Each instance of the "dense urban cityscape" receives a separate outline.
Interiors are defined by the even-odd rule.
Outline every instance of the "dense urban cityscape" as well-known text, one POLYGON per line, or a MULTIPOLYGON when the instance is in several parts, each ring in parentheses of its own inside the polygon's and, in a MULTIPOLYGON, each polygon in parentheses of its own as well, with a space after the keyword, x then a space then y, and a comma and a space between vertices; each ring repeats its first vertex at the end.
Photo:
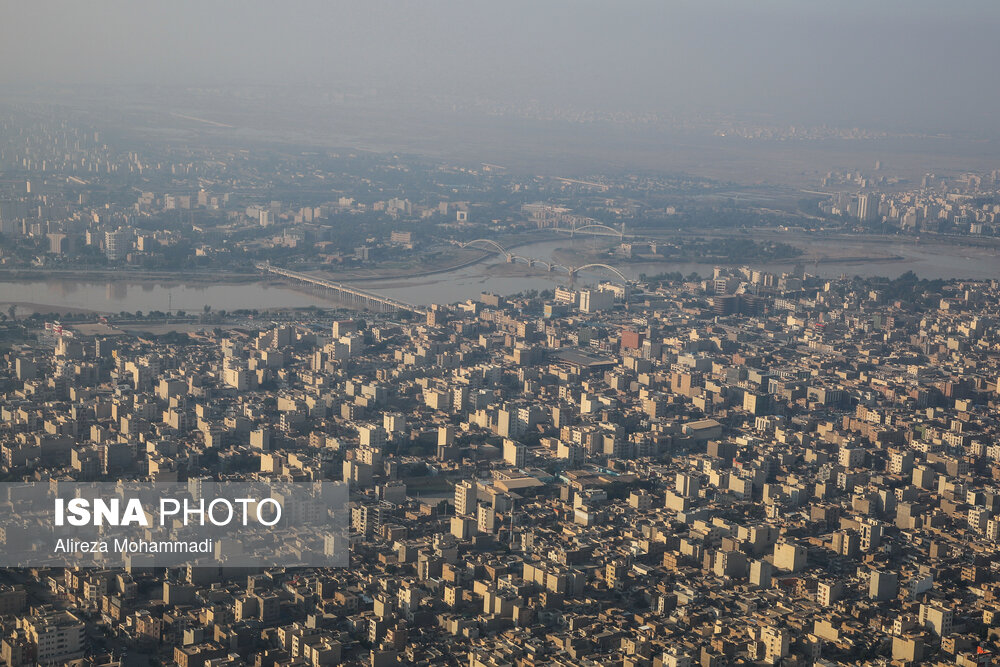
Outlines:
POLYGON ((2 656, 11 666, 108 653, 147 655, 178 664, 474 664, 855 664, 881 657, 911 662, 932 656, 937 664, 988 665, 996 648, 995 549, 1000 530, 997 486, 997 282, 835 281, 721 267, 711 279, 636 286, 631 290, 559 288, 550 298, 491 296, 403 318, 402 313, 310 314, 229 327, 207 312, 202 330, 179 338, 121 334, 112 321, 48 327, 8 320, 7 337, 37 335, 37 342, 11 342, 5 355, 3 468, 8 478, 97 480, 128 476, 167 482, 212 475, 299 481, 340 478, 351 484, 351 566, 338 572, 265 571, 232 579, 217 568, 5 571, 5 612, 16 617, 2 643, 2 656))

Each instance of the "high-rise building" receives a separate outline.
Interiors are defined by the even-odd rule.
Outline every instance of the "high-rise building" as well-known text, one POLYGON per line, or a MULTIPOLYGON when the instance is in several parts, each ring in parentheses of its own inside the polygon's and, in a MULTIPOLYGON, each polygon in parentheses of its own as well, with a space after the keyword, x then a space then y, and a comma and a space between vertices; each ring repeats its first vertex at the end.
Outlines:
POLYGON ((939 636, 944 636, 950 633, 952 629, 953 619, 953 611, 950 609, 931 604, 921 604, 919 608, 919 624, 923 627, 930 630, 939 636))
POLYGON ((459 484, 455 486, 455 508, 456 514, 462 515, 466 515, 471 513, 475 510, 477 501, 477 489, 475 481, 464 480, 459 484))
POLYGON ((891 572, 886 572, 874 571, 871 575, 869 583, 869 597, 874 600, 881 601, 889 600, 895 597, 898 591, 898 574, 891 572))
POLYGON ((105 232, 105 254, 108 260, 112 261, 116 261, 125 257, 130 249, 131 239, 131 235, 129 231, 124 229, 120 229, 105 232))
POLYGON ((18 621, 18 626, 25 631, 29 639, 36 647, 36 659, 39 664, 60 664, 83 657, 84 625, 77 617, 67 611, 52 611, 23 619, 18 621))
POLYGON ((503 453, 504 461, 510 465, 520 468, 524 467, 526 454, 526 446, 512 440, 506 439, 503 444, 503 453))
POLYGON ((775 544, 773 562, 776 569, 792 572, 796 572, 802 570, 806 564, 807 553, 805 548, 800 545, 786 542, 775 544))
POLYGON ((697 497, 700 486, 700 481, 698 477, 690 474, 682 473, 677 473, 675 480, 675 488, 678 495, 688 498, 692 498, 697 497))
POLYGON ((790 634, 787 629, 773 626, 764 629, 761 634, 761 640, 764 644, 765 648, 765 661, 769 664, 777 664, 778 661, 789 654, 790 634))
POLYGON ((871 193, 858 194, 857 211, 858 220, 864 222, 874 220, 878 212, 878 203, 875 196, 871 193))
POLYGON ((580 311, 587 313, 591 313, 612 308, 614 304, 614 297, 612 292, 593 289, 587 289, 580 292, 580 311))

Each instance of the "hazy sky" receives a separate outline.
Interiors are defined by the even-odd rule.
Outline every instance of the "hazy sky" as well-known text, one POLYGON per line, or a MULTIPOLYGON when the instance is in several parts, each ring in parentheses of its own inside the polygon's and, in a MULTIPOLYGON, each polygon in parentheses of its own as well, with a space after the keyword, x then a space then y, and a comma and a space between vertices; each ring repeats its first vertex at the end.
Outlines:
POLYGON ((916 126, 937 130, 990 127, 1000 98, 995 65, 1000 54, 1000 4, 994 0, 929 1, 925 0, 694 0, 686 3, 667 0, 409 0, 237 1, 189 0, 57 1, 6 2, 0 22, 0 83, 48 82, 197 84, 258 83, 356 84, 447 93, 464 93, 597 109, 714 111, 744 116, 754 113, 779 114, 789 122, 916 126))

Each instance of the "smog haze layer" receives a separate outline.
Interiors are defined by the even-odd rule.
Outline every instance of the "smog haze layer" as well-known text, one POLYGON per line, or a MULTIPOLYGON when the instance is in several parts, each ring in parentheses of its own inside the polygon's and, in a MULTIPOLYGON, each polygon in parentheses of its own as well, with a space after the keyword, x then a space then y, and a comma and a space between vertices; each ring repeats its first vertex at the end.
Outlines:
POLYGON ((1000 101, 1000 90, 991 84, 1000 7, 986 0, 951 4, 923 1, 808 3, 780 0, 750 4, 739 2, 566 1, 530 2, 303 2, 288 6, 251 0, 237 4, 182 1, 167 3, 45 1, 13 4, 5 13, 0 56, 13 65, 0 74, 6 102, 40 101, 94 111, 96 118, 115 119, 118 128, 172 139, 240 143, 260 139, 499 162, 522 170, 608 170, 636 168, 683 171, 746 182, 775 181, 881 159, 904 171, 986 167, 997 146, 992 112, 1000 101))

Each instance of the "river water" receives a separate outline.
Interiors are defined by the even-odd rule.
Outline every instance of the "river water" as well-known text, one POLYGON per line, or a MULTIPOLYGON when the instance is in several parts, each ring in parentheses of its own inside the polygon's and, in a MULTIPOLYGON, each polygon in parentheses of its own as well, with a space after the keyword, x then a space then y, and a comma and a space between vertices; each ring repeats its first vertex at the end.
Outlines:
MULTIPOLYGON (((797 263, 802 263, 808 273, 824 277, 853 276, 883 276, 894 278, 909 270, 926 279, 945 278, 1000 279, 1000 256, 992 249, 944 244, 919 244, 902 240, 874 238, 865 240, 828 238, 815 240, 788 239, 789 243, 804 248, 803 257, 783 261, 751 263, 753 267, 776 273, 791 271, 797 263)), ((406 281, 370 281, 358 284, 363 288, 416 304, 447 303, 473 298, 485 291, 507 294, 533 289, 542 290, 570 283, 562 272, 547 273, 541 268, 530 269, 521 263, 506 265, 500 256, 459 270, 406 281)), ((704 277, 711 276, 717 262, 695 262, 685 261, 625 262, 609 259, 605 261, 633 280, 642 274, 653 275, 666 272, 697 273, 704 277)), ((612 243, 605 239, 566 239, 540 242, 518 247, 512 251, 519 255, 548 261, 559 260, 558 249, 571 249, 585 255, 610 247, 612 243)), ((577 284, 595 283, 612 276, 600 271, 580 273, 577 284)), ((759 240, 785 240, 779 233, 759 240)))
MULTIPOLYGON (((53 279, 0 282, 0 305, 4 312, 14 303, 19 316, 33 312, 63 312, 78 309, 110 313, 161 310, 199 312, 207 305, 216 310, 262 309, 316 305, 329 307, 341 305, 320 293, 288 286, 260 283, 203 285, 152 281, 142 282, 53 279)), ((990 249, 945 244, 921 244, 895 239, 854 239, 830 238, 791 243, 806 248, 804 259, 762 263, 754 266, 778 273, 789 270, 801 260, 809 273, 826 277, 850 275, 895 277, 910 269, 922 278, 1000 278, 1000 256, 990 249)), ((518 264, 508 265, 498 256, 461 269, 413 279, 355 282, 358 287, 415 304, 448 303, 474 298, 484 291, 507 294, 530 290, 550 289, 569 282, 564 274, 518 264)), ((591 238, 536 242, 514 249, 517 254, 551 262, 559 247, 589 254, 612 245, 607 239, 591 238)), ((628 263, 609 261, 630 278, 674 271, 710 276, 715 262, 677 262, 665 261, 628 263)), ((598 271, 580 274, 577 284, 595 283, 608 276, 598 271)))
POLYGON ((318 297, 289 287, 255 283, 207 285, 151 281, 146 282, 73 280, 56 278, 45 280, 17 281, 0 281, 0 306, 5 314, 11 303, 16 307, 18 317, 36 312, 65 312, 78 309, 106 313, 183 310, 189 313, 201 312, 206 304, 215 310, 260 309, 316 305, 329 306, 329 302, 318 297))

